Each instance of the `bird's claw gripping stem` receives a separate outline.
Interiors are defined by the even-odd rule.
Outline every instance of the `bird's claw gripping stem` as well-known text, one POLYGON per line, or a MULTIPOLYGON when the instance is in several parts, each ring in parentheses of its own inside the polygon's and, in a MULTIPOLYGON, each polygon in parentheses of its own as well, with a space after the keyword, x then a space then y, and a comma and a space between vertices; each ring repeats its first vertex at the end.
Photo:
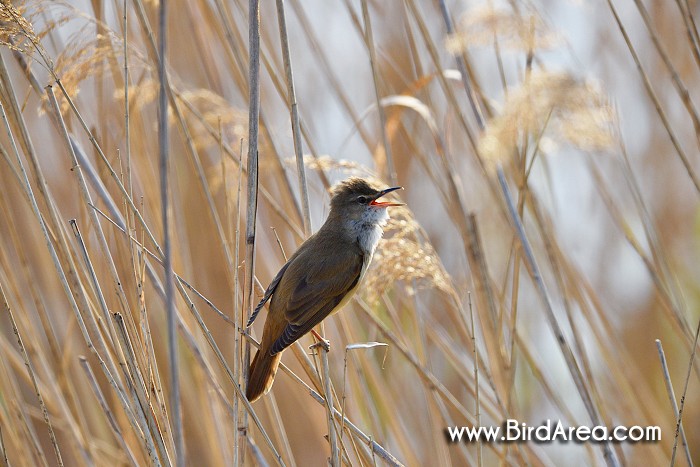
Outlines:
POLYGON ((313 329, 312 328, 311 333, 317 340, 317 342, 311 345, 309 348, 312 349, 319 347, 323 348, 324 352, 329 352, 330 350, 330 341, 324 338, 313 329))

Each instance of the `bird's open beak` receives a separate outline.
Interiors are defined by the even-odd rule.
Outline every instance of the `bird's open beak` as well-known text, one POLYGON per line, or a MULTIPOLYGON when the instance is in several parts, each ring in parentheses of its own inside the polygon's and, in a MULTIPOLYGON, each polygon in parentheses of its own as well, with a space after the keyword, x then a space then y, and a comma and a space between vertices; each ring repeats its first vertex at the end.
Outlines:
POLYGON ((402 206, 406 203, 388 202, 382 202, 377 200, 387 194, 391 192, 396 190, 403 189, 403 187, 398 186, 394 187, 388 188, 379 192, 369 205, 374 206, 382 207, 397 206, 402 206))

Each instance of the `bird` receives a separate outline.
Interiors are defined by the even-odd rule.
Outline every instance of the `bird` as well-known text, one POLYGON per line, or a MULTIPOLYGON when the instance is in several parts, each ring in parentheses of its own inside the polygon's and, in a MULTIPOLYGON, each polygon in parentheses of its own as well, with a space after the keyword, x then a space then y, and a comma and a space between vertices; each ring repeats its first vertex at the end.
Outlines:
POLYGON ((332 190, 329 215, 321 228, 304 242, 281 268, 272 281, 248 321, 247 327, 251 326, 266 302, 270 303, 259 348, 250 366, 246 395, 252 404, 271 389, 283 350, 311 330, 327 349, 328 343, 312 330, 322 320, 341 309, 355 293, 364 277, 383 232, 382 228, 389 218, 387 207, 405 205, 395 201, 379 201, 384 195, 404 187, 397 186, 380 190, 363 178, 352 177, 337 184, 332 190))

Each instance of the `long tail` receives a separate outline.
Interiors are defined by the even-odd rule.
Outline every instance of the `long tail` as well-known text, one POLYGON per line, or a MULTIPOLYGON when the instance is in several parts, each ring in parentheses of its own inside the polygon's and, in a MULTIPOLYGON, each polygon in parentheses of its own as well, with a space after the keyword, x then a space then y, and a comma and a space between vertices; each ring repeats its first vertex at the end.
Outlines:
POLYGON ((250 374, 246 394, 247 399, 252 403, 268 392, 271 389, 281 358, 282 351, 274 355, 270 355, 269 349, 263 346, 256 354, 252 362, 250 369, 250 374))

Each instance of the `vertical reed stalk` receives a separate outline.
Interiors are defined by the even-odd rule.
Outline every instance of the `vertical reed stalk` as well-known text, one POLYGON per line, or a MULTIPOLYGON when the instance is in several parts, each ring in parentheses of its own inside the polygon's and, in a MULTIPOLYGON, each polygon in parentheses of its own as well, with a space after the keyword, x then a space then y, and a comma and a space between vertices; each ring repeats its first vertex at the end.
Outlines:
MULTIPOLYGON (((678 420, 678 424, 680 436, 688 464, 691 467, 694 465, 692 459, 679 411, 668 367, 668 363, 660 340, 656 338, 655 342, 661 363, 664 381, 674 415, 674 419, 678 420)), ((675 444, 674 447, 674 451, 672 454, 675 458, 675 444)), ((672 466, 673 464, 673 457, 672 458, 672 466)))
MULTIPOLYGON (((259 0, 249 0, 249 7, 248 11, 249 19, 249 91, 248 102, 249 106, 248 123, 248 152, 247 173, 248 177, 247 194, 245 275, 244 290, 244 301, 241 310, 242 315, 240 323, 246 323, 253 312, 254 299, 255 244, 258 194, 258 138, 260 99, 260 21, 259 0)), ((248 438, 248 431, 247 412, 239 415, 238 435, 239 439, 239 451, 238 460, 240 466, 245 464, 245 450, 248 438)), ((250 364, 250 345, 247 341, 244 349, 242 367, 248 369, 250 364)), ((247 369, 243 374, 242 391, 245 393, 249 377, 247 369)))
POLYGON ((170 380, 170 391, 171 425, 173 429, 175 456, 175 465, 179 467, 185 467, 185 449, 182 419, 182 411, 180 391, 180 373, 178 353, 176 318, 176 308, 174 290, 173 265, 171 237, 170 233, 169 170, 168 166, 169 154, 168 101, 166 77, 167 50, 167 0, 160 0, 158 14, 159 25, 158 34, 158 57, 159 96, 158 103, 159 108, 158 123, 159 147, 159 161, 162 227, 163 232, 164 270, 165 277, 164 281, 166 310, 170 380))
POLYGON ((311 225, 308 192, 304 162, 302 150, 301 129, 292 68, 287 30, 284 0, 276 0, 279 29, 285 73, 287 85, 287 102, 289 107, 293 137, 298 180, 301 199, 305 236, 311 235, 311 225))
POLYGON ((388 179, 392 185, 398 185, 396 170, 393 159, 390 142, 387 135, 386 120, 386 116, 384 108, 380 103, 382 94, 380 88, 380 78, 378 69, 372 24, 367 5, 367 0, 361 0, 362 15, 364 26, 364 40, 368 51, 373 83, 375 99, 379 118, 380 132, 382 139, 382 144, 387 165, 387 171, 388 179))

